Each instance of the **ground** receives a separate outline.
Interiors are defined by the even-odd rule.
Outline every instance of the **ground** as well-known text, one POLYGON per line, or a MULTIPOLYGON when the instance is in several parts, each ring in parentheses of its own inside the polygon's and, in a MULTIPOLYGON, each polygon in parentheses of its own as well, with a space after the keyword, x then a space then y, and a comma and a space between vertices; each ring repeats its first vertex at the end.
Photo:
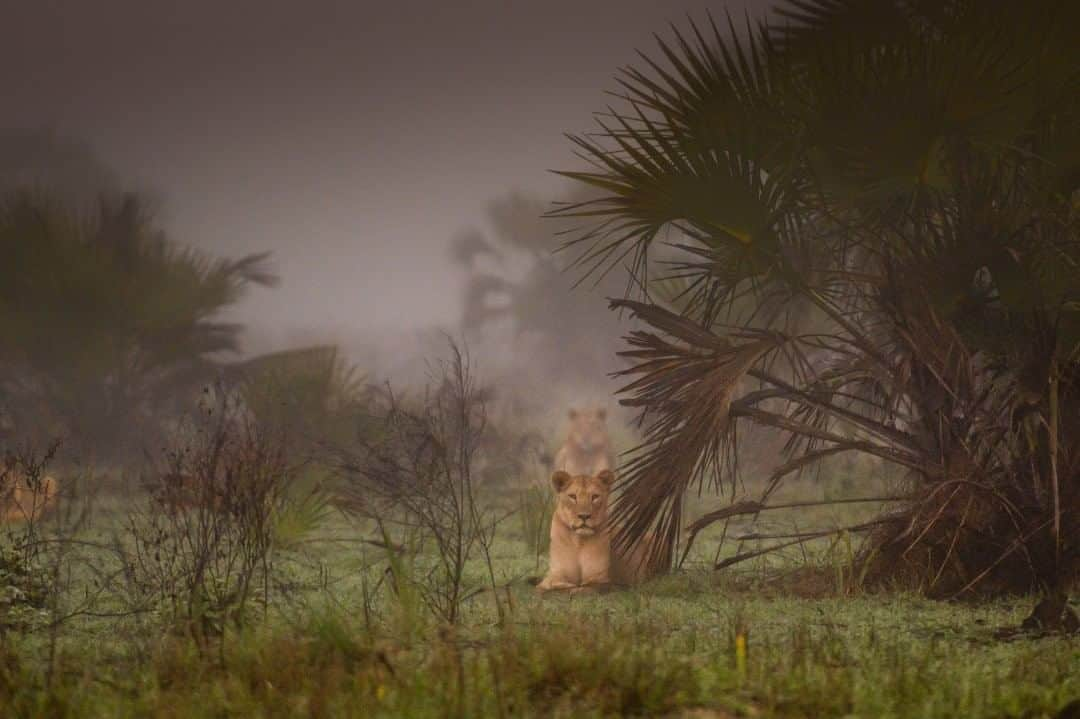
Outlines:
MULTIPOLYGON (((415 591, 400 598, 389 588, 386 551, 360 541, 373 530, 336 515, 279 557, 283 580, 273 588, 264 618, 198 646, 182 630, 169 635, 151 630, 160 617, 83 617, 68 623, 51 649, 48 631, 6 637, 0 651, 0 716, 141 717, 370 717, 599 716, 644 715, 710 717, 1054 717, 1080 695, 1080 639, 1073 637, 999 637, 1000 631, 1017 627, 1032 607, 1028 597, 970 604, 930 601, 905 592, 864 592, 846 569, 851 544, 844 540, 716 573, 707 567, 717 548, 718 532, 703 538, 682 571, 631 590, 595 596, 537 596, 526 578, 543 573, 543 561, 523 540, 523 527, 512 517, 503 524, 493 548, 493 569, 500 592, 483 591, 466 600, 456 628, 432 620, 415 591)), ((487 567, 478 560, 469 565, 468 586, 484 587, 487 567)), ((98 511, 98 535, 121 515, 116 503, 98 511)), ((410 576, 421 577, 434 558, 423 554, 409 565, 410 576)), ((836 485, 813 484, 813 493, 837 492, 836 485)))

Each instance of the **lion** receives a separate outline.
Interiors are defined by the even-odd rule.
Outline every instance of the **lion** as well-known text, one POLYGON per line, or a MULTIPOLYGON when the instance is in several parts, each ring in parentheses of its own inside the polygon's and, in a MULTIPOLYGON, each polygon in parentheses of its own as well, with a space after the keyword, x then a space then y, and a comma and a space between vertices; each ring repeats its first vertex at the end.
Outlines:
POLYGON ((608 500, 615 477, 611 470, 605 469, 594 475, 571 475, 564 471, 557 471, 550 477, 557 496, 550 531, 550 558, 548 572, 537 586, 537 591, 570 590, 571 594, 583 591, 638 584, 650 577, 645 555, 650 541, 639 542, 628 557, 612 551, 610 528, 608 524, 608 500))
POLYGON ((0 522, 27 521, 41 518, 55 506, 57 493, 57 482, 52 476, 44 475, 40 478, 40 484, 36 491, 29 485, 25 476, 12 470, 7 472, 0 472, 0 522))
POLYGON ((605 470, 615 470, 615 458, 606 426, 606 410, 602 408, 579 410, 572 408, 569 412, 569 432, 566 440, 556 454, 553 469, 557 471, 563 471, 573 476, 587 475, 594 476, 605 470))

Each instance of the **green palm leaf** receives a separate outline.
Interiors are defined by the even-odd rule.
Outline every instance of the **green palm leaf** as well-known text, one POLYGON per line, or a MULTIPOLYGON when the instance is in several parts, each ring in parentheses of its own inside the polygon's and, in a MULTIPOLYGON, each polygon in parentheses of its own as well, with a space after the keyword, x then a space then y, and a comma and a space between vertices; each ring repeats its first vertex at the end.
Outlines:
MULTIPOLYGON (((634 542, 652 527, 670 547, 685 487, 721 472, 732 423, 741 417, 786 430, 792 468, 839 451, 860 451, 914 470, 930 487, 958 466, 993 483, 1022 465, 1047 470, 1049 445, 1014 439, 1012 425, 986 429, 1010 411, 1003 382, 1045 388, 1048 376, 1075 377, 1075 370, 1050 371, 1075 362, 1079 272, 1077 229, 1080 46, 1070 36, 1080 24, 1080 5, 1051 0, 1028 3, 989 3, 972 0, 792 0, 780 4, 772 20, 738 30, 729 17, 724 33, 713 22, 658 42, 658 52, 619 77, 622 106, 607 109, 593 135, 571 137, 590 169, 561 173, 604 193, 595 201, 565 206, 552 214, 578 217, 585 226, 562 246, 576 249, 586 276, 626 264, 647 302, 618 302, 655 330, 632 333, 627 358, 637 361, 624 403, 641 408, 647 439, 630 464, 615 515, 625 523, 619 542, 634 542), (674 234, 677 254, 657 281, 654 246, 674 234), (742 375, 753 376, 763 387, 740 397, 742 375), (997 459, 1012 452, 1026 455, 1006 469, 997 459), (760 404, 782 400, 787 410, 760 404)), ((1036 506, 1046 478, 1027 477, 1011 489, 1036 506)), ((1046 398, 1042 389, 1025 393, 1028 413, 1046 398)), ((1066 450, 1060 466, 1077 466, 1066 450)))

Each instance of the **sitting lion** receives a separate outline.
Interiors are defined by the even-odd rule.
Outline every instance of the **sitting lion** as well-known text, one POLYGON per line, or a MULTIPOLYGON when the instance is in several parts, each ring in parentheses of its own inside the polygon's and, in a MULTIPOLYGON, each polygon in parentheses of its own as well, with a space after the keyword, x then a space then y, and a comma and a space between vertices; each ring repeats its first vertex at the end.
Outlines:
POLYGON ((615 459, 606 425, 606 410, 602 408, 581 410, 573 409, 569 411, 570 424, 567 439, 557 453, 554 462, 554 470, 565 472, 573 476, 586 475, 595 476, 604 470, 615 470, 615 459))
POLYGON ((610 530, 607 523, 609 494, 615 476, 610 470, 604 469, 597 474, 572 476, 564 471, 555 471, 551 480, 557 495, 550 533, 550 558, 548 572, 536 587, 541 592, 563 589, 575 592, 590 589, 600 589, 615 585, 633 585, 645 580, 649 575, 645 560, 647 541, 639 543, 628 557, 612 552, 610 530))
POLYGON ((31 487, 24 476, 14 471, 0 472, 0 522, 27 521, 40 518, 55 505, 57 492, 55 479, 48 475, 41 476, 39 489, 35 492, 31 487))

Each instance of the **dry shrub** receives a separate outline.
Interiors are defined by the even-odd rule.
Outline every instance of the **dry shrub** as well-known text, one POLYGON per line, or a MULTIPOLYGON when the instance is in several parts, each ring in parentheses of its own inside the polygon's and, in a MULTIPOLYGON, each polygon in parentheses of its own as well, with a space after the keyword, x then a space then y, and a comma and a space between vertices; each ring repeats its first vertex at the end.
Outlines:
POLYGON ((30 445, 7 450, 0 468, 0 488, 6 481, 18 484, 8 490, 15 499, 15 516, 0 534, 0 643, 7 633, 33 634, 43 642, 45 682, 51 684, 61 668, 65 630, 72 620, 111 611, 104 607, 115 586, 116 556, 85 534, 96 492, 87 480, 94 473, 84 468, 69 465, 60 482, 50 474, 61 443, 55 442, 41 452, 30 445), (88 573, 94 578, 92 584, 81 581, 79 576, 88 573))
POLYGON ((1080 566, 1080 508, 1071 489, 1062 502, 1060 545, 1055 534, 1053 506, 1040 497, 1038 477, 1022 470, 997 478, 974 474, 923 484, 913 491, 911 502, 889 516, 868 536, 863 556, 867 581, 876 586, 900 584, 939 598, 1067 591, 1076 583, 1080 566))
MULTIPOLYGON (((487 584, 495 586, 490 550, 498 520, 492 508, 480 497, 477 461, 487 428, 486 398, 477 386, 468 355, 451 341, 449 359, 435 366, 433 381, 419 402, 408 403, 388 391, 383 430, 373 439, 362 438, 354 448, 337 450, 345 483, 341 496, 341 506, 351 514, 378 523, 385 544, 392 547, 388 527, 395 526, 418 538, 418 550, 434 546, 435 562, 427 569, 414 562, 406 572, 406 564, 391 556, 390 568, 397 592, 415 592, 433 616, 451 625, 459 621, 464 602, 479 592, 480 584, 467 574, 467 566, 473 558, 483 558, 487 566, 487 584)), ((497 608, 503 611, 495 592, 497 608)))
POLYGON ((228 626, 242 626, 256 604, 266 611, 272 586, 275 518, 284 506, 288 490, 298 475, 298 468, 290 466, 282 437, 265 431, 241 411, 234 398, 224 393, 205 425, 196 428, 187 445, 168 454, 168 468, 150 474, 148 500, 128 517, 128 576, 134 601, 163 611, 169 621, 190 633, 202 647, 208 639, 223 636, 228 626))
POLYGON ((0 466, 0 498, 3 502, 3 520, 7 525, 0 556, 0 635, 13 631, 25 631, 46 621, 48 605, 56 593, 45 570, 45 550, 47 546, 42 540, 43 530, 41 524, 47 507, 55 502, 54 480, 45 473, 59 445, 54 445, 41 455, 29 447, 17 452, 7 450, 0 466))
POLYGON ((1057 344, 1051 329, 1034 327, 1034 341, 998 358, 972 352, 969 340, 941 320, 928 304, 910 296, 890 302, 896 326, 903 327, 896 341, 917 420, 905 428, 922 446, 921 465, 909 475, 908 501, 873 529, 865 556, 872 583, 898 581, 938 597, 1041 591, 1051 593, 1067 591, 1080 575, 1080 412, 1062 410, 1080 404, 1080 363, 1059 363, 1057 344))

